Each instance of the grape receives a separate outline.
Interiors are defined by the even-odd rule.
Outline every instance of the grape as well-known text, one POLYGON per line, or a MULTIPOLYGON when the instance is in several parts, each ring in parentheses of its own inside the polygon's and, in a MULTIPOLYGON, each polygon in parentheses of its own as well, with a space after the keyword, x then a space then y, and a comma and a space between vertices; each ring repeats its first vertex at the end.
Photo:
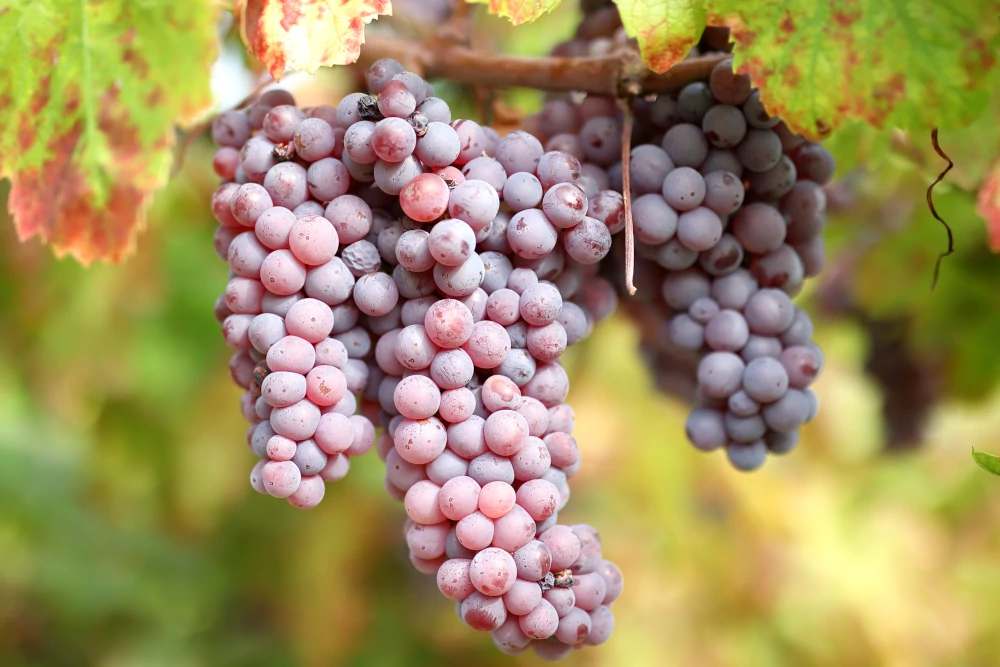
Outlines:
POLYGON ((298 443, 292 462, 295 463, 302 473, 304 480, 307 475, 318 475, 326 466, 328 459, 327 455, 317 446, 314 440, 308 439, 298 443))
POLYGON ((446 350, 438 353, 432 362, 430 369, 431 378, 443 389, 457 389, 466 385, 472 379, 475 369, 471 358, 461 349, 455 350, 446 350))
POLYGON ((757 440, 750 444, 731 443, 726 446, 726 451, 727 457, 734 468, 743 471, 752 471, 762 466, 766 459, 767 451, 767 447, 763 440, 757 440))
POLYGON ((434 482, 443 485, 452 479, 465 476, 468 469, 468 462, 447 449, 433 461, 426 466, 426 472, 429 479, 434 482))
POLYGON ((332 456, 345 452, 350 448, 354 438, 353 430, 350 421, 347 416, 334 412, 327 412, 322 414, 313 437, 316 443, 323 451, 332 456))
POLYGON ((731 148, 740 143, 747 131, 747 123, 742 111, 734 106, 720 104, 709 109, 702 119, 702 129, 709 142, 716 147, 725 148, 731 148))
POLYGON ((308 215, 323 215, 325 208, 322 204, 312 200, 309 200, 296 207, 292 212, 296 219, 304 217, 308 215))
MULTIPOLYGON (((341 255, 342 260, 348 268, 352 275, 359 277, 377 271, 381 266, 381 258, 376 247, 367 240, 361 240, 346 246, 341 255)), ((381 333, 375 331, 372 333, 381 333)))
POLYGON ((241 166, 247 179, 255 184, 262 183, 269 170, 276 164, 274 152, 275 145, 264 137, 259 135, 252 138, 244 144, 240 152, 241 166))
POLYGON ((819 185, 825 185, 831 180, 835 170, 835 166, 833 158, 829 151, 819 144, 807 143, 797 150, 793 156, 794 163, 800 178, 809 180, 819 185))
POLYGON ((295 258, 291 251, 282 249, 271 252, 262 262, 260 274, 261 280, 265 288, 272 293, 282 296, 292 295, 304 287, 306 276, 306 267, 295 258))
POLYGON ((300 165, 293 162, 282 162, 270 168, 264 178, 263 185, 274 205, 293 209, 306 201, 309 194, 307 182, 307 171, 300 165))
POLYGON ((427 98, 417 106, 417 110, 425 115, 430 122, 441 122, 449 125, 451 121, 451 111, 449 105, 443 99, 431 96, 427 98))
POLYGON ((507 229, 507 239, 512 249, 518 256, 528 259, 537 259, 548 255, 553 249, 558 239, 558 233, 542 212, 536 209, 528 209, 515 214, 511 219, 507 229))
POLYGON ((668 173, 662 183, 662 194, 667 203, 678 211, 689 211, 701 205, 705 197, 706 191, 706 184, 701 174, 689 167, 679 167, 668 173))
POLYGON ((699 169, 702 174, 706 175, 716 171, 721 171, 728 172, 734 175, 738 178, 742 176, 744 169, 735 151, 726 149, 711 148, 706 158, 699 169))
POLYGON ((528 383, 533 377, 536 371, 536 362, 534 357, 525 349, 516 349, 511 349, 504 361, 496 368, 497 372, 513 381, 517 386, 521 387, 528 383))
POLYGON ((692 350, 698 350, 705 344, 705 327, 685 313, 673 317, 669 322, 667 332, 670 339, 674 344, 683 349, 692 350))
POLYGON ((699 259, 699 266, 707 273, 714 276, 726 275, 739 269, 744 257, 743 247, 734 236, 724 233, 718 243, 710 249, 700 254, 699 259))
POLYGON ((447 210, 450 194, 447 184, 437 175, 425 173, 417 176, 406 185, 400 193, 400 205, 406 215, 419 222, 429 222, 438 218, 447 210))
POLYGON ((759 413, 760 408, 760 404, 756 401, 744 390, 739 390, 728 398, 727 405, 730 413, 740 417, 748 417, 759 413))
POLYGON ((760 129, 769 129, 773 128, 780 123, 780 119, 769 116, 766 111, 760 98, 759 90, 755 89, 743 105, 743 110, 747 123, 752 127, 760 129))
POLYGON ((400 364, 411 370, 421 370, 429 367, 439 349, 429 337, 423 325, 410 325, 401 330, 398 335, 395 354, 400 364))
POLYGON ((235 183, 224 183, 213 193, 211 205, 213 215, 220 224, 226 227, 233 227, 238 228, 243 225, 234 216, 231 207, 231 203, 235 195, 242 186, 235 183))
POLYGON ((617 234, 625 228, 624 204, 621 194, 613 191, 603 190, 590 199, 587 215, 596 219, 607 225, 611 234, 617 234))
POLYGON ((464 165, 462 172, 466 179, 483 181, 489 184, 499 193, 503 190, 507 177, 505 170, 499 161, 492 157, 486 156, 481 156, 473 159, 464 165))
POLYGON ((704 115, 716 102, 707 84, 699 81, 688 84, 679 92, 676 107, 676 112, 680 120, 691 123, 700 121, 704 115))
POLYGON ((676 168, 666 151, 658 146, 650 144, 643 144, 632 149, 630 159, 630 178, 632 190, 637 195, 660 192, 665 177, 676 168))
POLYGON ((707 396, 714 398, 727 398, 740 388, 745 367, 744 361, 738 356, 730 352, 713 352, 703 357, 698 366, 697 376, 699 384, 707 396))
POLYGON ((682 245, 675 237, 658 248, 655 253, 654 258, 657 263, 664 268, 676 271, 682 270, 691 267, 697 260, 699 255, 697 251, 690 250, 682 245))
POLYGON ((372 218, 372 212, 368 204, 358 197, 353 195, 343 195, 331 201, 326 208, 324 215, 330 221, 337 232, 340 243, 349 244, 364 239, 370 230, 372 218))
POLYGON ((579 136, 587 161, 602 166, 609 166, 621 157, 621 128, 619 122, 614 118, 603 116, 589 118, 580 129, 579 136))
POLYGON ((271 424, 276 433, 297 441, 313 437, 319 422, 320 416, 319 407, 307 400, 301 400, 297 403, 284 407, 276 408, 272 411, 270 419, 271 424))
POLYGON ((415 96, 404 82, 397 79, 402 73, 383 85, 378 95, 377 105, 380 112, 387 120, 392 117, 404 119, 415 111, 417 103, 415 96))
POLYGON ((372 164, 379 158, 373 148, 372 142, 376 126, 374 122, 365 120, 352 124, 346 131, 344 138, 344 150, 351 160, 360 165, 372 164))
POLYGON ((605 257, 610 251, 612 243, 611 234, 606 225, 593 218, 585 217, 579 224, 565 232, 563 239, 564 246, 568 255, 575 261, 585 265, 595 264, 605 257))
POLYGON ((436 264, 433 270, 433 280, 439 291, 449 296, 458 298, 470 296, 477 291, 485 276, 485 267, 479 255, 473 252, 465 262, 458 266, 447 266, 440 263, 436 264))
POLYGON ((765 438, 766 446, 770 453, 780 455, 786 454, 794 449, 798 443, 799 437, 798 431, 778 432, 780 431, 769 431, 765 438))
POLYGON ((749 328, 745 319, 738 311, 725 309, 721 311, 709 321, 704 330, 706 344, 711 348, 718 351, 737 352, 745 345, 749 337, 749 328))
POLYGON ((659 194, 645 194, 632 201, 632 213, 635 235, 641 241, 655 246, 667 242, 676 232, 678 215, 659 194))
POLYGON ((230 204, 231 214, 239 224, 248 227, 254 227, 259 216, 273 205, 271 196, 268 190, 256 183, 248 183, 240 186, 233 194, 230 204))
POLYGON ((289 248, 296 259, 308 266, 315 266, 324 264, 332 260, 339 246, 339 241, 337 233, 332 224, 324 217, 309 215, 295 221, 292 225, 288 238, 289 248))
POLYGON ((395 60, 388 58, 384 58, 376 61, 370 66, 366 72, 366 81, 369 89, 375 94, 379 94, 384 86, 398 74, 402 73, 404 70, 403 66, 395 60))
POLYGON ((516 130, 503 137, 497 147, 495 156, 504 168, 507 174, 511 175, 517 172, 523 172, 534 173, 544 152, 543 148, 539 140, 527 132, 516 130))
POLYGON ((407 490, 404 501, 404 507, 409 518, 418 524, 431 525, 443 522, 445 518, 438 505, 438 498, 441 487, 428 480, 422 480, 415 483, 407 490))
POLYGON ((247 115, 240 111, 226 111, 215 118, 212 124, 212 138, 217 145, 225 147, 240 148, 250 137, 251 128, 247 115))
POLYGON ((294 141, 296 154, 303 159, 312 162, 328 157, 334 149, 336 141, 333 129, 325 120, 314 118, 306 118, 299 123, 294 132, 294 141))
POLYGON ((469 419, 473 414, 476 407, 475 397, 469 389, 463 387, 456 389, 442 392, 441 405, 439 412, 441 418, 448 422, 455 423, 463 422, 469 419))
POLYGON ((697 125, 686 123, 682 123, 670 128, 665 134, 661 143, 662 147, 666 152, 676 167, 688 167, 697 168, 704 162, 708 154, 709 146, 701 128, 697 125))
POLYGON ((376 156, 388 162, 399 162, 413 153, 417 142, 415 131, 404 118, 386 118, 378 123, 372 132, 371 141, 372 149, 376 156))
POLYGON ((420 76, 413 72, 408 71, 404 71, 397 74, 393 77, 394 81, 402 82, 414 97, 417 104, 421 103, 433 92, 430 87, 420 76))
POLYGON ((270 373, 264 380, 261 386, 261 391, 265 401, 273 407, 280 408, 290 406, 306 397, 306 378, 297 373, 279 371, 270 373))
MULTIPOLYGON (((513 268, 510 260, 502 252, 481 252, 480 257, 484 265, 484 277, 481 286, 488 296, 502 290, 507 292, 506 285, 513 268)), ((513 322, 500 322, 505 325, 513 322)), ((489 301, 487 301, 487 310, 489 307, 489 301)))
POLYGON ((464 221, 475 231, 483 228, 490 224, 496 216, 499 210, 500 201, 496 190, 487 182, 474 179, 468 179, 451 190, 448 212, 452 217, 464 221))
POLYGON ((309 269, 304 283, 305 292, 308 296, 322 301, 332 306, 340 305, 351 296, 355 285, 355 279, 346 264, 339 257, 334 257, 325 264, 309 269))
POLYGON ((428 124, 425 133, 417 140, 413 154, 425 165, 433 168, 448 167, 455 161, 461 151, 461 142, 458 133, 446 122, 433 121, 428 124))
POLYGON ((737 175, 727 171, 713 171, 704 175, 705 195, 703 204, 721 216, 729 215, 739 210, 743 203, 745 195, 744 187, 742 182, 737 175))
POLYGON ((453 162, 457 165, 463 165, 482 155, 484 151, 486 141, 484 129, 476 123, 470 120, 457 120, 452 123, 453 128, 459 136, 461 148, 459 155, 453 162))
POLYGON ((371 316, 382 316, 393 310, 397 303, 399 296, 396 284, 390 276, 384 273, 370 273, 359 278, 354 287, 353 294, 355 305, 364 313, 371 316))
POLYGON ((274 107, 267 112, 263 119, 262 128, 268 139, 278 144, 284 144, 290 142, 298 125, 306 118, 303 113, 293 105, 284 104, 274 107))
POLYGON ((503 198, 508 207, 515 212, 536 207, 541 202, 543 194, 543 188, 538 178, 527 172, 515 172, 508 177, 503 188, 503 198))
POLYGON ((744 313, 750 328, 753 333, 766 336, 776 336, 781 334, 791 325, 795 312, 794 307, 786 294, 777 289, 762 289, 751 296, 745 307, 744 313))
POLYGON ((265 464, 262 469, 263 483, 268 494, 280 498, 286 498, 292 495, 299 488, 302 478, 299 468, 292 461, 272 461, 265 464))
POLYGON ((213 157, 213 169, 219 177, 225 180, 234 180, 240 165, 240 160, 239 151, 232 147, 225 146, 216 151, 213 157))
POLYGON ((419 163, 412 155, 399 162, 387 162, 380 159, 375 163, 373 172, 376 185, 385 193, 391 195, 398 195, 407 184, 422 173, 422 169, 419 163))
POLYGON ((542 209, 547 219, 556 227, 564 229, 570 228, 580 223, 586 214, 588 203, 586 196, 579 187, 571 183, 559 183, 550 188, 545 194, 542 201, 542 209))
POLYGON ((266 442, 266 454, 269 459, 276 461, 289 461, 294 457, 297 445, 295 441, 280 435, 274 435, 266 442))
POLYGON ((760 254, 768 253, 780 247, 784 241, 786 226, 785 222, 779 211, 772 206, 762 203, 752 203, 745 206, 737 212, 732 222, 733 233, 747 251, 760 254))
POLYGON ((746 345, 741 352, 741 355, 747 363, 761 357, 772 357, 777 358, 780 354, 782 346, 779 338, 768 337, 751 334, 746 345))
MULTIPOLYGON (((350 176, 342 161, 332 157, 327 157, 317 161, 310 165, 306 173, 306 181, 309 193, 314 198, 323 202, 329 202, 347 193, 350 186, 350 176)), ((322 210, 317 214, 322 215, 322 210)))
POLYGON ((765 172, 750 174, 750 189, 758 196, 765 199, 777 199, 788 193, 796 182, 796 168, 791 159, 783 155, 775 166, 765 172))
POLYGON ((445 553, 445 545, 448 533, 450 528, 446 522, 432 525, 413 524, 406 532, 406 541, 412 555, 424 560, 441 558, 445 553))
POLYGON ((536 523, 521 506, 515 504, 509 512, 494 522, 495 530, 492 545, 508 552, 513 552, 520 548, 534 539, 536 532, 536 523))
POLYGON ((468 596, 461 604, 461 615, 464 622, 475 630, 494 631, 501 627, 508 616, 501 597, 494 597, 483 595, 477 591, 468 596))
POLYGON ((400 414, 409 419, 418 420, 431 418, 437 412, 440 405, 440 392, 434 381, 429 378, 419 375, 413 375, 402 379, 396 387, 394 393, 394 404, 400 414))
POLYGON ((543 189, 547 190, 560 183, 569 183, 574 184, 579 181, 581 173, 581 162, 573 155, 559 151, 548 151, 541 156, 535 171, 543 189))
POLYGON ((821 369, 821 360, 816 352, 812 348, 801 345, 794 345, 783 350, 779 357, 780 363, 787 373, 787 385, 797 389, 805 389, 814 381, 821 369))
POLYGON ((743 140, 737 148, 737 154, 742 164, 751 172, 765 172, 777 165, 782 155, 782 146, 777 134, 773 130, 750 129, 743 140))
MULTIPOLYGON (((710 284, 706 276, 700 271, 693 269, 688 269, 671 273, 663 280, 662 293, 667 305, 676 310, 681 311, 687 310, 697 299, 709 296, 710 284)), ((724 304, 716 298, 721 307, 724 304)))
POLYGON ((429 251, 434 261, 449 267, 457 267, 462 265, 470 259, 476 248, 475 234, 470 225, 459 219, 452 218, 442 221, 433 227, 427 242, 429 251))
POLYGON ((731 441, 742 444, 750 444, 762 438, 766 432, 767 428, 762 418, 758 415, 751 415, 743 417, 727 412, 724 419, 727 434, 731 441))
POLYGON ((805 268, 801 259, 794 249, 786 244, 781 246, 765 255, 754 258, 749 267, 751 272, 762 287, 778 287, 789 293, 795 293, 801 286, 805 277, 805 268))

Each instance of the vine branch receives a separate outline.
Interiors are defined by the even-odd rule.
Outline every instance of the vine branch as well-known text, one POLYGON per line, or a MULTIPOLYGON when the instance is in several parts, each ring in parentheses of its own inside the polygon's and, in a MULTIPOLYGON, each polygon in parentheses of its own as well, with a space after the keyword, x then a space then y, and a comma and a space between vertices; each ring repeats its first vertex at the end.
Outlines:
POLYGON ((438 40, 421 44, 382 35, 367 35, 357 64, 367 66, 383 57, 420 65, 419 73, 426 78, 440 78, 463 84, 493 87, 518 87, 567 92, 576 91, 617 97, 628 92, 643 94, 670 92, 675 91, 692 82, 706 78, 714 66, 729 55, 706 56, 680 62, 663 74, 649 72, 638 81, 638 91, 621 90, 635 81, 626 59, 620 54, 596 57, 524 57, 500 55, 475 51, 467 47, 438 40))

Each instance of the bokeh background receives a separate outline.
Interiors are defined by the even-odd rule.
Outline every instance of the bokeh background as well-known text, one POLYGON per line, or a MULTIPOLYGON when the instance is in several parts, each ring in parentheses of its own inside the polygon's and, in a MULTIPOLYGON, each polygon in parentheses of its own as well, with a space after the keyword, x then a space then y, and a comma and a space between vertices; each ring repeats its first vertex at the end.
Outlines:
MULTIPOLYGON (((1000 261, 988 251, 986 228, 975 212, 975 191, 995 153, 976 129, 941 136, 957 165, 956 177, 937 191, 938 208, 955 229, 957 254, 945 260, 938 289, 930 290, 935 256, 944 248, 944 233, 926 211, 923 192, 940 166, 925 138, 895 136, 889 145, 857 126, 830 143, 841 158, 840 181, 832 192, 829 270, 798 299, 813 313, 828 365, 815 386, 823 405, 797 451, 748 476, 732 470, 721 454, 701 455, 683 439, 686 404, 659 393, 637 350, 639 333, 626 317, 615 317, 567 355, 583 465, 563 518, 599 527, 606 556, 621 564, 627 587, 614 608, 618 627, 609 643, 573 654, 564 664, 599 666, 988 666, 1000 663, 1000 482, 973 465, 970 448, 1000 451, 1000 354, 1000 261)), ((509 658, 495 651, 488 636, 464 628, 431 580, 410 568, 402 535, 403 510, 382 491, 382 464, 373 453, 355 461, 348 479, 329 487, 322 506, 306 513, 252 491, 247 480, 252 462, 212 305, 226 282, 226 269, 212 251, 210 147, 204 136, 188 146, 180 171, 155 202, 135 256, 120 266, 81 267, 34 242, 18 244, 9 220, 0 215, 0 666, 177 667, 379 665, 527 665, 539 662, 532 654, 509 658)), ((515 53, 542 54, 574 32, 578 17, 568 1, 560 11, 526 28, 483 17, 476 25, 480 42, 515 53)), ((257 79, 224 22, 225 50, 215 73, 220 109, 241 98, 257 79)), ((301 104, 334 103, 355 84, 347 69, 289 80, 301 104)), ((482 95, 441 84, 437 89, 466 114, 481 118, 482 95)), ((505 109, 536 110, 540 95, 516 90, 504 96, 505 109)), ((378 23, 406 33, 423 29, 396 1, 398 17, 378 23)))

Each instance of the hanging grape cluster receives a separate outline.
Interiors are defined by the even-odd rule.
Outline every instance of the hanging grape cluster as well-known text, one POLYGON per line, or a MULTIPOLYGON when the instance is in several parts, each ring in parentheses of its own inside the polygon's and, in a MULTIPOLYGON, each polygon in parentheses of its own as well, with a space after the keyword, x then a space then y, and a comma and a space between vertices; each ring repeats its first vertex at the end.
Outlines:
MULTIPOLYGON (((346 476, 351 458, 374 447, 385 464, 385 488, 406 510, 405 536, 414 568, 434 576, 469 627, 490 632, 498 649, 514 655, 530 647, 551 660, 608 639, 615 624, 611 606, 622 591, 622 572, 605 557, 594 527, 559 523, 580 459, 561 355, 630 298, 624 290, 623 118, 613 98, 551 97, 540 115, 504 137, 472 120, 452 120, 450 108, 422 78, 390 60, 380 60, 367 71, 368 93, 349 94, 338 105, 299 109, 286 91, 265 92, 248 110, 223 113, 214 124, 215 170, 223 180, 213 198, 216 252, 231 266, 231 278, 215 309, 226 343, 236 350, 230 364, 233 380, 245 390, 241 403, 250 447, 258 460, 250 476, 254 489, 307 509, 321 502, 326 484, 346 476)), ((630 161, 631 220, 637 240, 638 307, 627 306, 644 330, 643 352, 657 376, 665 363, 689 376, 698 402, 687 423, 687 437, 700 450, 724 448, 733 466, 748 471, 795 446, 798 428, 816 413, 816 398, 808 387, 823 365, 808 316, 789 300, 822 265, 823 189, 834 168, 827 152, 793 135, 765 113, 757 93, 728 60, 677 94, 634 100, 630 161)))

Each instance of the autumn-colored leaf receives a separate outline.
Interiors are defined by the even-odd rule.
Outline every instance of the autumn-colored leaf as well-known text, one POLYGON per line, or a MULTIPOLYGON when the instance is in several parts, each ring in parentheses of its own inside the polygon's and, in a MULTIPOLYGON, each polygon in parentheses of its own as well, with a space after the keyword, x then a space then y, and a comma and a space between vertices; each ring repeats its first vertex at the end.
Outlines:
POLYGON ((560 4, 561 0, 467 0, 471 3, 488 4, 490 13, 509 19, 514 26, 527 22, 533 21, 543 14, 552 10, 560 4))
POLYGON ((322 66, 351 64, 358 59, 364 39, 364 26, 380 15, 391 15, 391 4, 389 0, 339 0, 335 3, 324 0, 236 0, 235 10, 243 39, 248 48, 267 68, 275 80, 279 80, 286 69, 301 70, 312 73, 322 66))
POLYGON ((983 110, 990 86, 981 84, 993 65, 1000 37, 995 0, 932 0, 916 3, 885 2, 881 0, 795 0, 779 3, 738 0, 707 0, 710 25, 729 25, 736 47, 734 53, 738 71, 750 73, 770 113, 780 116, 794 129, 812 138, 822 138, 853 117, 874 125, 893 125, 920 133, 932 127, 953 127, 969 121, 983 110))
POLYGON ((977 212, 985 219, 989 237, 990 248, 994 252, 1000 252, 1000 162, 996 162, 987 174, 979 190, 977 200, 977 212))
POLYGON ((216 52, 215 13, 208 2, 110 0, 86 3, 63 0, 18 0, 0 10, 0 172, 12 182, 8 205, 22 241, 36 235, 51 243, 57 254, 70 254, 84 264, 96 259, 120 260, 127 254, 144 222, 145 209, 152 193, 164 184, 168 176, 176 121, 193 117, 210 105, 209 68, 216 52))
POLYGON ((706 13, 704 0, 615 0, 626 32, 631 37, 637 38, 644 60, 649 68, 661 74, 683 59, 700 38, 706 24, 706 13))

